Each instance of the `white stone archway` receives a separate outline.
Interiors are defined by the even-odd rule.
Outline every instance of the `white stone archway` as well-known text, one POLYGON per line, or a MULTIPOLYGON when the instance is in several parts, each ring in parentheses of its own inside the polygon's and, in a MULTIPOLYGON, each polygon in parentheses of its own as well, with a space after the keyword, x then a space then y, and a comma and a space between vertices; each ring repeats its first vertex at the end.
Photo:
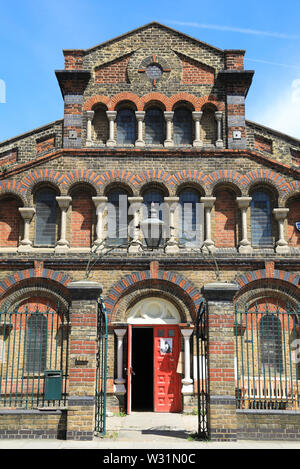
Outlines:
MULTIPOLYGON (((149 297, 141 300, 128 310, 127 323, 131 325, 165 325, 179 324, 182 322, 180 314, 177 308, 169 301, 163 298, 157 297, 149 297)), ((180 353, 180 362, 184 362, 184 375, 182 381, 182 394, 193 394, 193 380, 190 375, 191 370, 190 357, 190 339, 193 332, 192 328, 185 327, 180 327, 182 335, 184 339, 184 354, 180 353)), ((118 375, 115 381, 115 391, 125 393, 125 380, 122 373, 123 351, 123 338, 126 332, 126 328, 114 329, 118 339, 117 356, 117 365, 118 375)))
POLYGON ((166 300, 162 298, 156 297, 151 298, 146 298, 140 301, 135 305, 128 311, 128 316, 127 323, 130 324, 178 324, 182 321, 179 313, 177 309, 173 304, 166 300))

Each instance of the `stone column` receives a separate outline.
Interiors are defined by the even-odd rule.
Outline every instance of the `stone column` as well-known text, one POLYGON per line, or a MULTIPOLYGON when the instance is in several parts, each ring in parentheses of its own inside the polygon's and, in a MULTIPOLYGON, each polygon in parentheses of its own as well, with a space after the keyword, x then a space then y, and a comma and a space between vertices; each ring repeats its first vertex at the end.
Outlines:
POLYGON ((98 247, 98 250, 102 250, 105 249, 105 237, 104 233, 105 223, 105 218, 104 214, 107 204, 108 198, 103 196, 95 196, 97 197, 92 197, 92 199, 95 205, 96 209, 97 222, 96 227, 96 239, 94 243, 94 245, 98 247))
POLYGON ((237 197, 236 199, 238 206, 241 210, 242 232, 242 240, 240 241, 239 252, 243 254, 251 254, 253 250, 250 242, 248 239, 247 217, 247 211, 251 202, 252 198, 250 197, 237 197))
POLYGON ((117 337, 117 377, 114 381, 115 386, 114 387, 114 392, 121 394, 125 394, 126 390, 125 387, 126 379, 123 378, 123 338, 127 331, 127 329, 115 329, 114 331, 117 337))
POLYGON ((60 240, 57 242, 55 250, 57 252, 66 252, 66 251, 69 247, 69 243, 66 239, 66 228, 67 212, 72 199, 70 196, 60 196, 56 197, 57 202, 61 210, 61 227, 60 240))
POLYGON ((190 355, 190 338, 193 332, 193 329, 181 329, 181 333, 184 338, 184 377, 182 380, 182 394, 193 394, 193 380, 190 375, 191 368, 190 355))
POLYGON ((106 111, 107 116, 109 123, 109 138, 107 141, 106 145, 109 146, 115 146, 116 144, 115 135, 114 124, 117 114, 117 112, 115 111, 106 111))
POLYGON ((93 142, 92 141, 92 122, 94 115, 94 111, 86 111, 87 121, 87 133, 86 142, 86 146, 91 146, 93 142))
POLYGON ((275 217, 278 222, 279 238, 276 244, 276 252, 280 254, 288 254, 290 253, 290 249, 288 245, 288 243, 285 239, 284 228, 284 222, 287 217, 289 210, 288 208, 274 208, 273 211, 275 217))
POLYGON ((33 208, 23 207, 18 209, 24 221, 24 236, 20 243, 20 245, 18 249, 18 251, 23 252, 29 251, 32 247, 32 242, 30 239, 30 226, 31 220, 32 220, 35 213, 35 209, 33 208))
POLYGON ((234 325, 234 312, 233 299, 239 288, 237 284, 223 283, 219 282, 205 285, 202 291, 207 302, 208 312, 208 394, 209 398, 208 407, 208 422, 210 437, 212 441, 235 441, 237 437, 236 399, 235 390, 235 348, 234 325))
POLYGON ((208 249, 209 251, 213 252, 215 249, 215 244, 213 240, 211 238, 211 211, 213 207, 216 200, 216 198, 214 197, 201 197, 201 201, 204 205, 205 215, 205 237, 204 244, 208 249))
POLYGON ((172 137, 172 124, 174 112, 170 111, 167 111, 163 113, 166 121, 166 139, 164 142, 164 146, 167 147, 173 147, 174 145, 174 143, 172 137))
POLYGON ((217 123, 217 135, 216 148, 223 148, 224 146, 222 138, 222 113, 221 111, 217 111, 215 112, 215 116, 217 123))
POLYGON ((98 308, 97 301, 102 291, 101 284, 84 280, 69 283, 68 288, 71 298, 71 303, 69 311, 70 315, 70 336, 69 340, 70 344, 69 363, 69 389, 66 439, 83 440, 92 440, 94 435, 95 423, 95 396, 97 363, 96 359, 97 349, 97 312, 98 308))
POLYGON ((140 230, 141 212, 143 201, 143 197, 128 197, 128 201, 130 205, 129 210, 129 215, 133 215, 133 219, 130 223, 130 232, 129 232, 131 239, 130 245, 127 252, 133 253, 137 253, 142 251, 142 243, 140 234, 141 234, 140 230))
POLYGON ((202 111, 193 111, 192 114, 195 125, 195 139, 193 142, 193 146, 196 147, 201 147, 203 146, 203 142, 201 141, 200 128, 200 123, 203 113, 202 111))
POLYGON ((176 220, 176 213, 178 206, 179 201, 179 197, 165 197, 164 202, 168 204, 169 208, 169 238, 166 244, 165 251, 167 253, 175 253, 179 251, 178 240, 178 235, 177 237, 178 229, 178 220, 176 220))
POLYGON ((143 138, 143 123, 145 115, 145 111, 136 111, 135 114, 138 125, 138 137, 135 143, 135 146, 138 147, 143 147, 145 146, 145 142, 143 138))

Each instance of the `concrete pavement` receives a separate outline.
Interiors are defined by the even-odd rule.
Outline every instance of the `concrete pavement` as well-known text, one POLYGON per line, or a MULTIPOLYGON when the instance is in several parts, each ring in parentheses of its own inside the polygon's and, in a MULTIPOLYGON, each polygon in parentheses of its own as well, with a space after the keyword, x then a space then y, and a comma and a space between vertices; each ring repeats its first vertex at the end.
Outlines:
POLYGON ((155 449, 175 450, 234 449, 300 449, 300 442, 264 441, 248 441, 240 440, 236 442, 223 443, 219 442, 207 442, 194 440, 192 436, 195 432, 197 428, 197 415, 146 413, 135 412, 129 416, 123 416, 119 415, 107 417, 107 435, 103 438, 95 437, 93 441, 84 441, 42 440, 38 439, 32 440, 0 440, 0 449, 82 449, 115 450, 126 449, 132 451, 142 449, 150 450, 155 449))

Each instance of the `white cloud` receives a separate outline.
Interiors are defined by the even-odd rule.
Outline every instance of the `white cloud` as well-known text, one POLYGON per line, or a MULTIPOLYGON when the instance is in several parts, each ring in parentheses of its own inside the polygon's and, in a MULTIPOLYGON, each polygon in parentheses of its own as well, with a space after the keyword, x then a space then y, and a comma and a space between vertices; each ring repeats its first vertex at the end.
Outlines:
POLYGON ((277 32, 257 30, 247 28, 233 27, 224 25, 206 24, 201 23, 180 21, 170 20, 165 20, 165 23, 176 25, 191 27, 203 29, 215 30, 220 31, 235 32, 243 34, 262 36, 267 36, 282 39, 296 39, 296 40, 300 39, 300 36, 295 34, 289 34, 277 32))
POLYGON ((255 121, 262 124, 286 134, 294 137, 300 140, 300 78, 292 81, 289 87, 285 90, 283 92, 279 98, 274 100, 261 114, 256 116, 255 121))

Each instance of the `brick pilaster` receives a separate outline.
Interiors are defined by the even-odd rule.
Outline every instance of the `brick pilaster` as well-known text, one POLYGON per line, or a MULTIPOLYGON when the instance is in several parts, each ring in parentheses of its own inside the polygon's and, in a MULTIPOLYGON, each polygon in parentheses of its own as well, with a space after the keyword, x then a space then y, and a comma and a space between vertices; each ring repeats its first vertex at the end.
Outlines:
POLYGON ((211 439, 215 441, 233 441, 237 439, 237 429, 234 364, 235 350, 234 334, 233 327, 234 323, 233 298, 239 288, 236 284, 218 283, 214 283, 203 286, 203 293, 208 303, 208 388, 209 392, 208 419, 209 431, 211 439))
POLYGON ((80 281, 70 283, 68 287, 72 300, 70 311, 71 330, 70 341, 69 366, 69 391, 68 406, 67 429, 67 439, 84 440, 93 440, 95 421, 95 397, 96 375, 97 330, 97 300, 102 290, 101 286, 96 282, 80 281))

